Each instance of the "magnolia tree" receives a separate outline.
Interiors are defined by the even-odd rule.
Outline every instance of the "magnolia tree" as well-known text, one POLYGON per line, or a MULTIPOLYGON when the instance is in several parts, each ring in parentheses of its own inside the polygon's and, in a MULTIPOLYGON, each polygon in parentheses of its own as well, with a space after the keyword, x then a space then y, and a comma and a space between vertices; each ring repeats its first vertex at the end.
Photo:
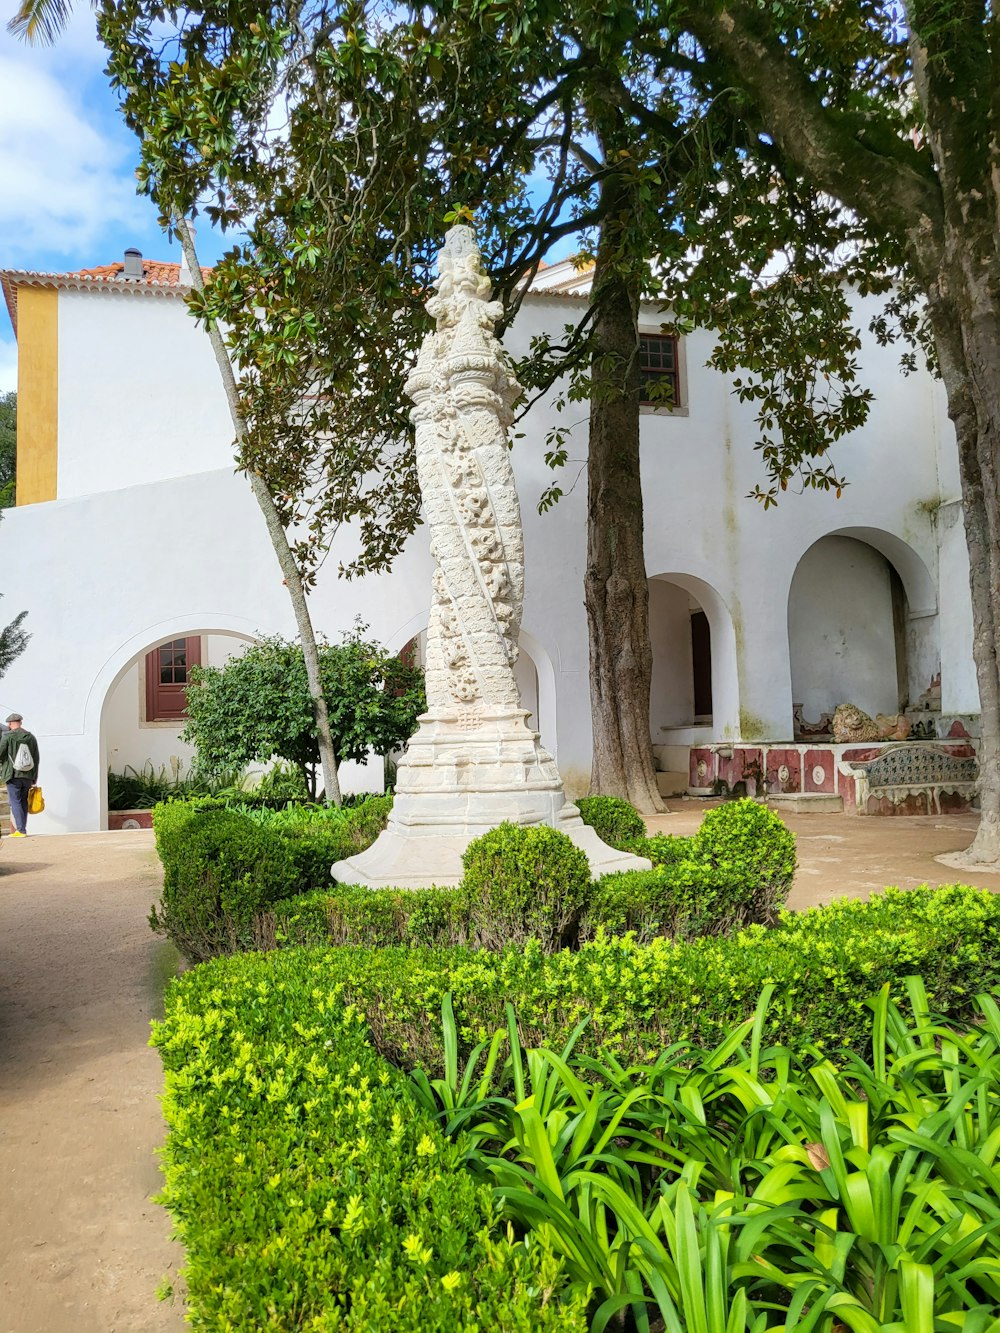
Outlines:
POLYGON ((903 334, 924 344, 942 377, 956 434, 971 579, 975 658, 981 705, 980 828, 967 859, 972 863, 1000 861, 1000 676, 997 669, 1000 620, 1000 102, 997 98, 1000 27, 994 6, 939 0, 851 0, 835 6, 735 0, 706 4, 680 0, 661 9, 662 22, 691 34, 699 86, 713 88, 753 129, 760 146, 805 194, 840 202, 855 224, 857 262, 870 276, 894 275, 899 295, 889 308, 903 334))
MULTIPOLYGON (((943 373, 959 438, 976 619, 976 658, 983 704, 982 827, 975 854, 995 858, 1000 820, 1000 766, 997 762, 995 415, 992 408, 993 110, 987 89, 996 25, 986 13, 852 0, 832 8, 804 4, 582 3, 529 0, 391 6, 357 0, 314 7, 195 3, 173 29, 147 0, 104 5, 101 25, 126 115, 144 139, 140 178, 169 221, 205 204, 222 225, 246 225, 250 239, 222 264, 197 313, 229 328, 248 426, 245 454, 292 513, 310 498, 313 548, 322 550, 329 527, 354 514, 364 536, 353 570, 389 559, 415 519, 412 462, 399 394, 409 356, 424 332, 421 304, 438 241, 458 202, 474 209, 491 277, 512 302, 552 241, 574 234, 582 258, 595 261, 592 300, 562 342, 540 342, 517 377, 536 391, 567 375, 569 396, 589 401, 587 603, 591 648, 595 791, 616 791, 655 809, 648 729, 649 653, 638 458, 637 300, 659 297, 673 325, 707 324, 720 332, 715 364, 739 374, 738 392, 758 404, 763 477, 754 494, 767 506, 796 484, 838 490, 846 483, 829 454, 838 437, 864 421, 871 395, 857 379, 858 330, 851 325, 849 286, 888 295, 879 336, 926 343, 943 373)), ((566 438, 557 433, 548 450, 554 464, 566 459, 566 438)))
MULTIPOLYGON (((316 797, 320 757, 316 725, 301 646, 278 638, 265 638, 221 667, 194 667, 187 695, 188 722, 182 738, 195 746, 197 770, 209 776, 280 758, 299 769, 310 797, 316 797)), ((425 706, 423 672, 364 637, 364 626, 359 626, 339 644, 318 644, 320 672, 336 760, 364 760, 371 752, 383 756, 405 747, 425 706)))

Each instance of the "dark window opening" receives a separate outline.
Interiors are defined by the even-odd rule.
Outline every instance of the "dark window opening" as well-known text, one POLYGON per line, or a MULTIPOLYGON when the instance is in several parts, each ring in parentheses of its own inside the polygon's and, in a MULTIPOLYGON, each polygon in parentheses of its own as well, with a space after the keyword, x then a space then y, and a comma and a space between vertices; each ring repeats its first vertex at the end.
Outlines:
POLYGON ((639 334, 640 400, 643 405, 675 408, 681 406, 679 369, 678 338, 666 335, 639 334))
POLYGON ((695 721, 710 721, 713 713, 712 686, 711 637, 708 619, 704 612, 699 610, 691 613, 691 635, 695 721))

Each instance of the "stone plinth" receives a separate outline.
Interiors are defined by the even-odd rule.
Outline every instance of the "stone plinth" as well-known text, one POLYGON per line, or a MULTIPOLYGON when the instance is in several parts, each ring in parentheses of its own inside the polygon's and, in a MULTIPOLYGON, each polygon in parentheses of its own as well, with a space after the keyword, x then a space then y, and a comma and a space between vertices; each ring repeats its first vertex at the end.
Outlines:
POLYGON ((650 868, 648 860, 610 848, 582 821, 575 805, 567 802, 556 764, 524 721, 528 715, 522 709, 459 710, 424 715, 398 767, 396 793, 388 827, 371 848, 332 867, 336 881, 375 887, 414 888, 457 884, 462 876, 462 855, 471 840, 504 822, 525 825, 545 824, 565 833, 586 853, 594 876, 621 870, 650 868))

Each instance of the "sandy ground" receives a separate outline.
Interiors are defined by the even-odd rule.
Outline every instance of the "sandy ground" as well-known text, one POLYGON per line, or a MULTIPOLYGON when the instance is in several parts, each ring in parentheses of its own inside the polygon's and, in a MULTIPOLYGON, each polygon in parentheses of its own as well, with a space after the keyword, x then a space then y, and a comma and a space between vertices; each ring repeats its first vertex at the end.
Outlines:
POLYGON ((152 1333, 185 1327, 180 1303, 158 1303, 154 1294, 163 1277, 172 1279, 182 1259, 165 1211, 150 1200, 161 1184, 155 1153, 165 1134, 158 1103, 161 1080, 159 1056, 147 1046, 150 1019, 160 1012, 163 985, 178 963, 174 949, 151 934, 145 917, 158 895, 159 869, 149 833, 111 833, 2 839, 0 859, 0 1330, 5 1333, 152 1333))
MULTIPOLYGON (((164 985, 178 964, 174 949, 150 934, 145 917, 158 892, 159 870, 148 831, 3 839, 0 858, 0 1333, 156 1333, 184 1328, 181 1303, 157 1303, 154 1292, 164 1278, 172 1282, 183 1259, 164 1210, 150 1200, 160 1186, 155 1153, 164 1136, 158 1101, 161 1080, 158 1055, 147 1046, 150 1019, 160 1012, 164 985)), ((800 867, 790 904, 800 908, 842 895, 862 896, 887 884, 973 882, 1000 892, 1000 874, 960 874, 936 862, 935 856, 967 847, 976 829, 973 817, 875 819, 815 814, 786 817, 798 837, 800 867)), ((710 802, 679 800, 651 824, 673 834, 694 832, 710 802)))

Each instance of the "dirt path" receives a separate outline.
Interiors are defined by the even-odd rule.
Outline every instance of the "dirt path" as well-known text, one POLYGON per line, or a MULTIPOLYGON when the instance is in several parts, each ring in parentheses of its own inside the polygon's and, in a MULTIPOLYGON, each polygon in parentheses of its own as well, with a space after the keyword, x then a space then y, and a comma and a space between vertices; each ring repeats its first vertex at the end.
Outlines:
MULTIPOLYGON (((160 1013, 163 986, 176 967, 176 952, 151 934, 145 918, 158 892, 159 870, 148 831, 4 839, 0 848, 0 1333, 168 1333, 184 1328, 181 1302, 157 1303, 154 1292, 165 1276, 171 1281, 183 1259, 164 1210, 150 1200, 161 1184, 155 1154, 164 1133, 158 1101, 162 1078, 158 1056, 147 1044, 150 1018, 160 1013)), ((1000 892, 1000 875, 956 873, 933 858, 967 846, 976 830, 973 817, 865 819, 849 816, 805 815, 786 819, 797 835, 800 867, 789 903, 798 908, 844 896, 862 896, 887 884, 973 882, 1000 892)), ((672 814, 650 822, 670 833, 694 832, 709 802, 671 801, 672 814)))
POLYGON ((148 832, 4 838, 0 847, 0 1332, 11 1333, 152 1333, 185 1328, 180 1302, 158 1303, 154 1293, 164 1276, 172 1278, 183 1258, 165 1211, 150 1200, 161 1184, 155 1152, 165 1135, 158 1102, 161 1081, 160 1058, 147 1045, 150 1019, 160 1011, 163 985, 177 964, 174 950, 151 934, 145 916, 158 894, 159 868, 148 832))

